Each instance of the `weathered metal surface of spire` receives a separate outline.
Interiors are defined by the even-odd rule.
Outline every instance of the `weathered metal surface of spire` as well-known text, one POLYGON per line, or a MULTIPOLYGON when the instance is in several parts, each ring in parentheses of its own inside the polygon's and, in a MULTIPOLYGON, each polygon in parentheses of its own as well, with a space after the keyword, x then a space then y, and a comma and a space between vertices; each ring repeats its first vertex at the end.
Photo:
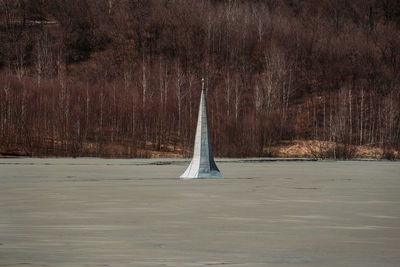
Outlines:
POLYGON ((180 177, 184 179, 203 178, 224 178, 215 163, 212 150, 210 134, 208 123, 207 108, 206 101, 206 97, 204 89, 204 77, 202 80, 202 88, 199 111, 198 116, 198 120, 195 139, 194 150, 192 161, 186 170, 180 177))

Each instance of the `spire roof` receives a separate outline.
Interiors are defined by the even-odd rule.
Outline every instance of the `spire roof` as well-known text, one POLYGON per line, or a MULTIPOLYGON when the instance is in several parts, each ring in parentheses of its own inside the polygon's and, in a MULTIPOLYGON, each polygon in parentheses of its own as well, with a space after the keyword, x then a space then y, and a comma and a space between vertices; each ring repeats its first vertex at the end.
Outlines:
POLYGON ((215 163, 212 149, 210 133, 208 122, 207 106, 206 101, 206 96, 204 88, 204 76, 202 79, 202 88, 200 102, 196 132, 194 148, 193 156, 192 160, 190 164, 186 170, 180 177, 185 179, 198 178, 224 178, 215 163))

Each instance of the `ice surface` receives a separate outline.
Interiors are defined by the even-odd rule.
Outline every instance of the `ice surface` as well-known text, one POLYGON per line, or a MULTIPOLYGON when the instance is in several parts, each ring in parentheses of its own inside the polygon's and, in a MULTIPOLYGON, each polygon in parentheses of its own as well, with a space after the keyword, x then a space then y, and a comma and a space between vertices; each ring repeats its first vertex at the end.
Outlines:
POLYGON ((396 162, 361 161, 337 162, 332 161, 298 162, 265 161, 256 159, 246 160, 216 160, 226 179, 204 179, 183 180, 178 178, 187 165, 189 160, 153 159, 149 160, 73 159, 0 159, 0 266, 336 266, 398 266, 400 259, 400 164, 396 162))

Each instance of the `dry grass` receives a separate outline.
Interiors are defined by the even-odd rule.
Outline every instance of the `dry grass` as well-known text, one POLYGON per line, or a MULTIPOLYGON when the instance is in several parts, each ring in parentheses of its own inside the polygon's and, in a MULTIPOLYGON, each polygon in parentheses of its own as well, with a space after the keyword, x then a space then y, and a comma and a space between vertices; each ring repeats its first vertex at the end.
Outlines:
MULTIPOLYGON (((400 155, 399 151, 392 149, 384 149, 372 146, 360 146, 337 144, 333 142, 326 141, 304 140, 295 140, 291 141, 283 141, 277 145, 264 149, 264 154, 269 156, 281 158, 334 158, 345 159, 360 158, 383 159, 400 159, 400 155)), ((173 145, 163 146, 159 151, 155 149, 155 145, 149 142, 146 143, 145 147, 134 149, 129 143, 123 144, 106 144, 100 148, 98 143, 87 142, 83 144, 80 152, 72 156, 110 157, 108 158, 170 158, 191 157, 192 153, 192 149, 183 151, 180 145, 173 145)), ((61 150, 62 144, 55 143, 58 148, 50 151, 44 152, 29 153, 17 146, 0 147, 0 157, 31 156, 35 157, 52 156, 68 156, 61 150)))
POLYGON ((388 154, 391 155, 392 159, 398 159, 400 155, 399 151, 393 150, 388 151, 378 147, 364 145, 360 146, 337 144, 335 142, 312 140, 294 140, 292 141, 284 141, 270 149, 274 157, 291 158, 298 158, 302 157, 307 158, 364 158, 383 159, 388 158, 388 154))

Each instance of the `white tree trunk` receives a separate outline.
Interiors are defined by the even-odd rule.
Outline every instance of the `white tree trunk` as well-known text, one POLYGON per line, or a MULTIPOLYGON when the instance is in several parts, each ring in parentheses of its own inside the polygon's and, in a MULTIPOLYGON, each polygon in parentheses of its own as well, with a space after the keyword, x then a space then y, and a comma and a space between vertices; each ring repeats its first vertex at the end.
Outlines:
POLYGON ((146 71, 146 65, 145 58, 143 55, 142 68, 142 104, 144 109, 146 105, 146 94, 147 88, 146 71))
POLYGON ((362 88, 361 91, 361 95, 360 112, 360 135, 359 144, 362 145, 363 143, 363 130, 364 124, 363 126, 364 114, 364 92, 362 88))

